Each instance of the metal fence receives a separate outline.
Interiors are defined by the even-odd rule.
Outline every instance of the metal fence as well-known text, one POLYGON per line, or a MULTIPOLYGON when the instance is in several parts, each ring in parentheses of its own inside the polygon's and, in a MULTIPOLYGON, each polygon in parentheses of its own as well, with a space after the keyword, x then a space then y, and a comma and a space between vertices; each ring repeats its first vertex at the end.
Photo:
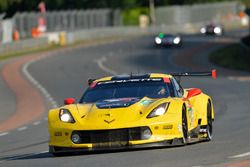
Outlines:
MULTIPOLYGON (((42 16, 46 19, 47 32, 62 31, 68 31, 84 29, 98 28, 105 27, 116 26, 121 25, 121 15, 119 10, 103 9, 97 10, 81 10, 59 11, 54 11, 48 12, 42 16)), ((38 26, 38 20, 42 15, 37 12, 25 12, 23 13, 16 13, 14 17, 14 22, 15 28, 19 31, 21 38, 26 38, 31 36, 32 27, 33 28, 38 26)))
POLYGON ((236 15, 240 4, 237 2, 223 2, 221 3, 212 3, 202 4, 188 5, 178 6, 160 7, 156 8, 156 24, 159 25, 181 25, 193 23, 204 22, 212 21, 219 22, 226 17, 232 15, 236 15))
MULTIPOLYGON (((23 39, 31 37, 32 28, 38 27, 38 23, 39 17, 43 16, 46 20, 47 32, 57 32, 62 31, 71 32, 80 30, 84 30, 100 28, 115 27, 122 25, 122 15, 120 10, 104 9, 96 9, 92 10, 78 10, 56 11, 48 11, 45 15, 37 12, 32 12, 16 13, 12 19, 13 27, 7 28, 7 30, 4 30, 4 26, 8 23, 1 19, 2 15, 0 13, 0 42, 7 41, 2 38, 8 36, 12 37, 8 30, 18 30, 21 39, 23 39)), ((210 21, 220 22, 221 23, 224 18, 224 25, 231 24, 232 22, 238 25, 239 23, 233 20, 228 21, 228 17, 236 15, 240 6, 239 2, 223 2, 219 3, 215 3, 199 4, 191 5, 175 6, 157 7, 155 11, 156 13, 156 26, 160 27, 165 26, 170 26, 174 29, 188 28, 203 24, 210 21)))

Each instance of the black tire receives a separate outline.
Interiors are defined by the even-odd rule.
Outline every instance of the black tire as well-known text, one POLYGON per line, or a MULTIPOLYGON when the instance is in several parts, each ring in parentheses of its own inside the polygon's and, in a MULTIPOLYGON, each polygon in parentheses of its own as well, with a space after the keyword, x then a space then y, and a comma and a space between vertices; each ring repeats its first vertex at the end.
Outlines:
POLYGON ((212 103, 208 102, 207 107, 207 126, 206 130, 207 128, 206 132, 207 130, 206 134, 207 134, 206 140, 208 141, 212 140, 213 134, 213 127, 212 112, 211 104, 212 103))
POLYGON ((182 127, 183 139, 183 143, 184 145, 187 144, 188 134, 188 128, 187 121, 186 108, 184 105, 182 108, 182 127))

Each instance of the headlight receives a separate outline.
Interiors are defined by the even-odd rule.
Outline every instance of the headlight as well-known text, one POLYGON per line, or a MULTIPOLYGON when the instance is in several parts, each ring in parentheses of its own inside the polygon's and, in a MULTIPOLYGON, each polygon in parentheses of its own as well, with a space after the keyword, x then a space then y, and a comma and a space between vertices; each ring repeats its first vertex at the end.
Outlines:
POLYGON ((168 108, 169 104, 170 103, 164 103, 160 105, 151 111, 149 115, 148 114, 147 118, 151 118, 163 115, 165 114, 168 108))
POLYGON ((161 38, 157 37, 155 39, 155 43, 157 44, 161 44, 162 41, 161 38))
POLYGON ((76 122, 75 121, 72 116, 68 109, 60 109, 59 113, 59 117, 62 122, 72 123, 76 122))
POLYGON ((176 39, 175 37, 173 41, 174 43, 175 44, 179 44, 181 40, 180 37, 176 37, 176 39))
POLYGON ((200 30, 200 31, 202 34, 206 33, 206 28, 204 27, 203 26, 200 30))
POLYGON ((221 28, 219 27, 215 27, 214 29, 214 33, 219 34, 221 33, 221 28))

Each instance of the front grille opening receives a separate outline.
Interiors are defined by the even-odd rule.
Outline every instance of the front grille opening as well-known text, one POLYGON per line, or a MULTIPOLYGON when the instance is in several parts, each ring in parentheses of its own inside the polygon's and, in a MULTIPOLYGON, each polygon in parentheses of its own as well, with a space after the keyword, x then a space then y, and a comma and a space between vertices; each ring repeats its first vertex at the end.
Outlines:
POLYGON ((125 142, 137 140, 144 140, 146 139, 142 137, 142 132, 146 129, 150 129, 147 127, 137 127, 133 128, 116 129, 108 130, 89 130, 77 131, 73 131, 72 136, 73 134, 77 134, 79 135, 81 140, 80 141, 78 144, 82 144, 93 143, 93 144, 98 143, 113 143, 117 142, 119 145, 119 142, 125 142))

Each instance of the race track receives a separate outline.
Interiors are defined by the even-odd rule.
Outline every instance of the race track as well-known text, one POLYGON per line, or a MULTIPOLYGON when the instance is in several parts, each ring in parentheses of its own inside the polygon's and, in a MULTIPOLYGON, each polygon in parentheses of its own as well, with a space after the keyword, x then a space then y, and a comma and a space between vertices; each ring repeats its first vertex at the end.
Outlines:
MULTIPOLYGON (((211 96, 214 102, 215 110, 214 139, 210 142, 206 142, 179 147, 174 147, 158 149, 150 149, 127 151, 109 152, 105 152, 59 157, 53 157, 48 152, 48 138, 46 113, 42 118, 24 126, 25 128, 13 129, 9 134, 0 136, 0 166, 7 167, 24 167, 61 166, 59 167, 74 166, 109 167, 111 166, 118 167, 174 167, 215 166, 222 166, 226 163, 242 160, 250 158, 250 112, 249 108, 250 88, 250 82, 238 80, 236 76, 246 75, 246 73, 237 72, 218 68, 218 79, 214 80, 209 78, 185 78, 181 81, 185 87, 198 87, 211 96), (231 74, 235 76, 234 79, 230 79, 231 74)), ((78 47, 61 51, 51 56, 29 64, 28 71, 49 94, 47 101, 50 102, 52 97, 56 105, 62 105, 64 97, 74 97, 79 99, 87 85, 87 78, 96 78, 108 75, 128 73, 161 72, 190 71, 217 68, 207 61, 207 54, 212 50, 228 43, 228 40, 222 40, 218 38, 210 37, 205 38, 198 35, 186 35, 184 38, 184 45, 180 48, 155 48, 153 45, 153 36, 145 36, 117 42, 86 47, 78 47), (185 62, 185 66, 179 63, 181 58, 185 62)))

